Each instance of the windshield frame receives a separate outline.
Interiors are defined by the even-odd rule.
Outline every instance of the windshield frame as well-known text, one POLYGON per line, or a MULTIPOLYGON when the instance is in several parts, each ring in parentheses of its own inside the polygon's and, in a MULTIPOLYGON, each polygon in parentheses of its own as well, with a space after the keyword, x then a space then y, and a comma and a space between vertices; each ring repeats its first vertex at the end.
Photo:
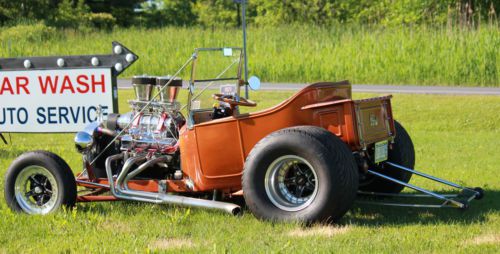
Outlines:
POLYGON ((194 52, 194 56, 196 56, 192 63, 191 73, 188 88, 187 105, 186 103, 188 114, 188 127, 191 129, 194 125, 193 114, 196 110, 192 110, 192 102, 196 99, 215 83, 215 82, 220 81, 236 81, 236 98, 239 98, 240 94, 241 86, 246 83, 242 80, 243 60, 244 55, 242 47, 223 47, 219 48, 196 48, 194 52), (233 58, 235 56, 235 61, 228 65, 219 73, 213 78, 205 79, 196 79, 196 69, 198 62, 198 56, 200 52, 214 51, 218 51, 222 54, 226 50, 231 50, 233 58), (235 64, 237 64, 237 72, 235 77, 223 78, 219 78, 226 72, 235 64), (196 83, 209 83, 199 90, 199 94, 195 94, 195 87, 196 83), (238 56, 238 52, 234 51, 240 51, 238 56))

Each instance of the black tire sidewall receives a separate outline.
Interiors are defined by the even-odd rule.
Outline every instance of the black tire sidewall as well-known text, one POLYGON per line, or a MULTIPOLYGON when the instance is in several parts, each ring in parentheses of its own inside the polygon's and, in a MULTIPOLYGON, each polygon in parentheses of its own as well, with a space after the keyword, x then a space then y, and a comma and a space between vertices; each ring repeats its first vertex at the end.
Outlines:
POLYGON ((61 206, 70 207, 74 206, 76 199, 76 181, 68 165, 57 155, 44 151, 34 151, 32 152, 28 152, 23 154, 13 161, 8 170, 5 177, 4 189, 4 193, 7 204, 13 211, 21 212, 25 212, 19 205, 15 196, 15 183, 17 178, 24 168, 34 165, 47 169, 57 182, 59 193, 58 193, 56 202, 51 212, 58 210, 61 206))
POLYGON ((346 209, 341 204, 343 190, 340 182, 341 178, 337 172, 341 171, 331 168, 339 165, 331 165, 334 163, 332 153, 335 151, 330 151, 320 142, 315 137, 306 135, 309 133, 296 130, 284 130, 272 134, 264 139, 256 145, 247 159, 245 166, 242 182, 245 199, 249 207, 257 218, 271 220, 294 220, 306 222, 325 222, 337 219, 338 215, 334 215, 342 210, 342 216, 346 209), (311 164, 317 176, 318 184, 318 190, 313 200, 310 205, 298 211, 286 211, 279 208, 272 203, 267 194, 265 188, 265 176, 270 164, 278 158, 286 155, 293 155, 301 157, 311 164))

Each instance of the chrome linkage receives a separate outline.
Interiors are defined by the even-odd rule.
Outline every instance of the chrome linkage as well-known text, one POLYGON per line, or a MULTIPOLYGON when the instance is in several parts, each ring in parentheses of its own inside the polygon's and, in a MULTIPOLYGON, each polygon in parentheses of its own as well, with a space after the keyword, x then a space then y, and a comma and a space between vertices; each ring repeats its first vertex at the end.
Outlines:
POLYGON ((484 196, 484 192, 480 187, 472 188, 468 188, 446 180, 436 177, 389 162, 384 162, 384 164, 388 165, 400 170, 406 171, 411 173, 442 184, 447 185, 460 190, 460 193, 456 194, 441 194, 407 183, 372 170, 367 170, 368 173, 384 179, 388 181, 396 183, 417 191, 424 194, 410 194, 402 193, 398 194, 392 193, 384 193, 372 192, 358 191, 358 195, 365 196, 391 197, 412 198, 435 198, 444 202, 441 204, 416 204, 389 202, 367 201, 358 200, 357 203, 382 205, 389 206, 410 207, 433 208, 442 208, 444 207, 459 208, 463 209, 468 208, 469 203, 474 199, 479 200, 484 196))

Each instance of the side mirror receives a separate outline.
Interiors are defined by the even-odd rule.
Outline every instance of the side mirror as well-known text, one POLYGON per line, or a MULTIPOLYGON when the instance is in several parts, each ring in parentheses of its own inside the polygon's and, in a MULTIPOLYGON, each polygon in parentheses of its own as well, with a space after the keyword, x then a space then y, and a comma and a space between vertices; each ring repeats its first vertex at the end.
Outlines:
POLYGON ((249 78, 248 82, 250 89, 255 90, 253 91, 258 90, 259 90, 261 85, 260 79, 258 77, 254 76, 253 76, 249 78))

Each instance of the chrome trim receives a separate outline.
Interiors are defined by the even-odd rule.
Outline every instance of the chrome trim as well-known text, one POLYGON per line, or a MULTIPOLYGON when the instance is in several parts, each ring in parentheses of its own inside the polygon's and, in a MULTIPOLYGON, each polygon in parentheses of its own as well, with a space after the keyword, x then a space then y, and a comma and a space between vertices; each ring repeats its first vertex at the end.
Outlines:
POLYGON ((414 207, 439 208, 444 207, 463 208, 461 209, 467 208, 470 202, 474 199, 481 199, 484 194, 480 188, 473 189, 462 186, 440 178, 436 177, 390 162, 384 162, 384 164, 394 167, 394 170, 403 170, 439 183, 447 185, 461 190, 460 194, 440 194, 396 179, 372 170, 368 170, 367 173, 377 176, 384 179, 415 190, 424 194, 391 193, 382 193, 358 191, 358 194, 372 196, 398 197, 405 198, 435 198, 444 201, 441 205, 429 204, 410 204, 406 203, 384 202, 356 201, 359 203, 384 205, 389 206, 414 207))
MULTIPOLYGON (((359 191, 356 193, 363 195, 379 196, 392 197, 399 197, 418 198, 424 198, 433 197, 431 196, 426 194, 400 193, 385 193, 373 192, 359 191)), ((459 196, 456 194, 442 194, 441 196, 451 198, 459 196)))
MULTIPOLYGON (((452 182, 447 181, 443 179, 426 174, 415 170, 411 169, 386 161, 385 164, 392 166, 411 173, 421 176, 425 178, 430 179, 443 184, 454 187, 460 189, 468 189, 468 188, 461 186, 452 182)), ((469 190, 474 191, 474 190, 469 189, 469 190)))
POLYGON ((361 201, 357 200, 356 203, 360 204, 377 205, 391 206, 398 207, 404 207, 423 208, 442 208, 446 207, 449 208, 453 208, 450 206, 437 205, 427 204, 415 204, 395 203, 387 202, 367 201, 361 201))
POLYGON ((94 142, 94 135, 96 131, 100 124, 99 122, 95 121, 86 126, 83 131, 78 132, 75 136, 74 138, 75 146, 80 153, 82 153, 89 150, 92 146, 94 142))
POLYGON ((56 181, 55 177, 47 168, 36 165, 31 165, 22 169, 15 179, 14 188, 14 195, 18 204, 22 210, 29 214, 46 214, 58 209, 57 202, 60 195, 58 182, 56 181), (38 182, 41 178, 36 179, 35 176, 41 176, 45 178, 42 182, 38 182), (33 196, 39 196, 43 196, 37 201, 33 196), (44 200, 44 196, 48 196, 48 200, 44 200), (51 184, 48 187, 47 184, 51 184))
POLYGON ((91 148, 94 143, 94 139, 92 135, 88 134, 87 132, 83 132, 81 131, 76 134, 74 139, 75 145, 78 151, 81 152, 87 151, 87 150, 91 148))
POLYGON ((107 185, 91 182, 80 180, 77 179, 75 180, 77 184, 83 184, 90 185, 101 188, 109 189, 109 185, 107 185))
MULTIPOLYGON (((139 191, 127 190, 121 188, 123 178, 124 178, 133 163, 143 160, 142 156, 138 158, 133 157, 127 160, 116 182, 116 187, 113 179, 111 166, 112 162, 124 158, 124 154, 112 155, 106 159, 106 172, 110 186, 109 185, 111 191, 114 196, 120 199, 153 203, 158 204, 170 204, 193 207, 215 209, 222 210, 233 215, 239 215, 241 212, 241 208, 237 205, 229 203, 187 197, 176 195, 139 191)), ((143 167, 144 170, 147 167, 143 167)))
MULTIPOLYGON (((149 105, 154 102, 154 100, 159 95, 157 94, 149 101, 147 103, 142 109, 135 114, 134 118, 120 131, 117 134, 102 150, 99 154, 98 153, 92 161, 91 161, 89 166, 91 166, 105 153, 107 149, 111 147, 118 138, 133 124, 134 124, 135 119, 140 116, 143 112, 145 112, 149 105)), ((164 89, 169 86, 173 79, 174 80, 196 57, 194 53, 177 71, 173 76, 172 74, 172 79, 167 82, 160 90, 160 92, 164 89)))
POLYGON ((264 185, 266 193, 270 201, 277 207, 285 211, 299 211, 308 207, 313 202, 317 195, 319 187, 318 177, 315 170, 308 161, 301 157, 293 155, 286 155, 278 158, 271 163, 266 172, 264 185), (304 183, 304 185, 299 194, 293 193, 289 188, 290 185, 295 185, 296 189, 299 184, 296 177, 300 177, 304 183), (291 183, 287 184, 285 181, 289 172, 292 167, 300 173, 294 175, 295 180, 291 183), (305 197, 301 197, 307 187, 312 185, 312 190, 311 194, 305 197), (306 165, 311 173, 307 172, 302 172, 300 168, 297 167, 298 164, 302 164, 306 165), (298 176, 303 174, 306 178, 298 176))
POLYGON ((136 176, 142 172, 146 169, 154 165, 159 163, 168 161, 171 157, 169 156, 162 156, 157 158, 151 159, 140 165, 138 168, 131 172, 127 174, 127 175, 123 181, 123 188, 128 191, 130 190, 128 187, 128 181, 136 176))
POLYGON ((399 180, 382 174, 371 170, 368 170, 367 172, 374 175, 390 181, 404 186, 418 191, 424 193, 433 197, 450 203, 458 207, 459 208, 464 208, 465 204, 455 200, 445 197, 441 195, 425 189, 399 180))

